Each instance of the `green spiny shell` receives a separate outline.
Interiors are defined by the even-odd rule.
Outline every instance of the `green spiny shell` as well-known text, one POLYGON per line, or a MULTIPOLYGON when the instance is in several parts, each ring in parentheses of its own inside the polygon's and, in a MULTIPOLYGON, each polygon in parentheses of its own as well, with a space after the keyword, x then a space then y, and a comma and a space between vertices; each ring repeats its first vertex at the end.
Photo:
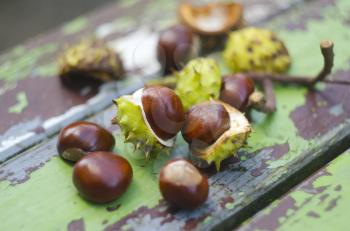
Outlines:
POLYGON ((142 116, 141 107, 135 104, 130 101, 124 96, 123 96, 113 101, 118 106, 118 111, 116 116, 113 120, 113 123, 118 124, 125 138, 125 142, 134 144, 137 150, 139 150, 144 153, 147 158, 151 155, 152 156, 156 156, 160 152, 166 149, 157 139, 152 133, 147 126, 142 116))
POLYGON ((279 73, 284 72, 288 69, 291 63, 290 57, 286 48, 281 40, 270 30, 249 27, 241 30, 235 31, 230 33, 223 55, 224 60, 227 66, 234 72, 260 71, 263 72, 275 72, 279 73))
POLYGON ((220 70, 215 60, 208 58, 198 58, 191 61, 185 66, 183 70, 177 73, 177 82, 175 90, 178 95, 182 101, 185 110, 188 110, 192 106, 198 103, 211 99, 218 99, 221 85, 221 75, 220 70))
POLYGON ((249 136, 251 132, 251 126, 244 114, 227 104, 220 102, 226 109, 230 115, 230 127, 228 131, 224 132, 216 142, 210 146, 202 150, 197 150, 193 151, 196 158, 206 161, 208 164, 215 163, 217 170, 219 170, 221 162, 225 159, 231 156, 235 156, 238 150, 243 147, 246 143, 246 141, 249 136))

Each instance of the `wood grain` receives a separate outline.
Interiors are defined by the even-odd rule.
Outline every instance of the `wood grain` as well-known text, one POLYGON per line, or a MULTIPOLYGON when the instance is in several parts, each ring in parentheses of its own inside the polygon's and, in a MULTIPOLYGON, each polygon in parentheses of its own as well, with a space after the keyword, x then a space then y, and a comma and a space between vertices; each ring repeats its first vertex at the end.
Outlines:
MULTIPOLYGON (((237 156, 226 161, 222 172, 216 173, 213 168, 206 171, 210 178, 210 195, 208 201, 199 209, 192 211, 171 211, 161 198, 158 190, 157 173, 164 162, 173 157, 188 155, 188 149, 179 135, 176 147, 170 156, 165 155, 147 163, 137 160, 132 146, 124 144, 117 127, 110 126, 110 120, 117 109, 113 107, 107 108, 90 118, 114 132, 117 143, 115 151, 129 159, 133 167, 135 174, 131 187, 123 197, 111 204, 101 205, 90 204, 79 197, 71 182, 72 167, 58 158, 55 149, 55 136, 30 150, 23 153, 1 165, 0 170, 0 215, 1 221, 0 228, 6 230, 41 228, 47 230, 68 228, 76 225, 88 230, 223 230, 237 226, 243 221, 294 186, 347 148, 350 141, 350 103, 348 99, 350 92, 348 86, 337 86, 319 85, 314 92, 300 87, 275 85, 277 108, 276 113, 268 116, 254 111, 250 114, 254 131, 248 142, 248 146, 241 150, 237 156)), ((350 53, 347 39, 350 35, 347 14, 350 4, 347 0, 321 0, 311 2, 271 21, 264 26, 274 29, 285 42, 293 59, 291 74, 314 74, 322 65, 322 58, 319 54, 318 45, 320 40, 326 37, 335 41, 335 71, 331 78, 347 79, 350 73, 350 53)), ((220 56, 214 55, 223 67, 220 56)))

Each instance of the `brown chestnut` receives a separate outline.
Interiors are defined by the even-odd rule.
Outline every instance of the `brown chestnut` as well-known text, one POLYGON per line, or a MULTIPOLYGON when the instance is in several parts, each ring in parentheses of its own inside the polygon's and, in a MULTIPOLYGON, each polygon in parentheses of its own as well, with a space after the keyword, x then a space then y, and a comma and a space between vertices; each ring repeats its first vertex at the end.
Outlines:
POLYGON ((185 26, 181 25, 175 25, 161 32, 160 35, 157 47, 157 57, 163 68, 165 73, 169 73, 175 70, 181 69, 181 64, 184 64, 198 52, 197 46, 198 41, 195 36, 190 29, 185 26))
POLYGON ((206 200, 208 196, 209 189, 208 180, 206 176, 201 174, 196 167, 186 160, 182 159, 177 159, 169 162, 161 169, 160 174, 159 183, 160 191, 165 200, 172 206, 179 208, 192 209, 201 206, 206 200))
POLYGON ((230 118, 229 114, 223 105, 219 103, 215 102, 204 102, 194 106, 190 108, 186 115, 186 119, 182 130, 182 134, 184 138, 190 145, 192 149, 201 149, 206 147, 212 144, 226 131, 230 128, 230 118))
POLYGON ((228 104, 236 108, 241 111, 245 110, 248 104, 250 95, 254 92, 254 83, 252 79, 248 76, 244 74, 234 74, 228 76, 224 78, 223 79, 220 92, 220 96, 219 99, 228 104))
POLYGON ((181 129, 183 125, 185 119, 185 115, 183 106, 181 101, 174 91, 166 87, 160 86, 155 86, 144 87, 142 94, 142 104, 145 115, 148 122, 155 134, 160 138, 164 140, 170 139, 176 135, 181 129))
POLYGON ((58 137, 57 148, 59 154, 62 158, 73 162, 77 161, 82 157, 88 152, 101 151, 111 151, 115 145, 115 141, 113 135, 109 131, 102 127, 94 123, 90 122, 82 121, 78 121, 80 122, 75 122, 63 128, 60 133, 58 137))
POLYGON ((121 196, 127 189, 132 179, 133 174, 132 167, 126 159, 120 156, 110 152, 94 152, 85 156, 75 164, 73 174, 73 183, 81 195, 88 200, 97 203, 104 203, 112 201, 121 196))

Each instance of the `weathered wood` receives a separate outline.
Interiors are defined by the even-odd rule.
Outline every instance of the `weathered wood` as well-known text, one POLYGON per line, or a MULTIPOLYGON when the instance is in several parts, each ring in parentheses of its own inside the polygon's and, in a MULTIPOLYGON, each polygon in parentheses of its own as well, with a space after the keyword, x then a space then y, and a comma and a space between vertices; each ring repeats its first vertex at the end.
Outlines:
MULTIPOLYGON (((130 145, 124 145, 117 127, 111 127, 109 122, 115 112, 113 106, 91 118, 115 132, 117 143, 115 151, 125 156, 132 164, 135 174, 131 187, 123 197, 113 203, 105 205, 93 205, 81 199, 71 183, 71 166, 58 158, 55 148, 55 137, 48 141, 4 163, 0 168, 0 230, 34 229, 40 227, 45 230, 68 228, 92 230, 187 230, 194 229, 207 230, 214 229, 219 230, 237 225, 251 214, 279 196, 328 161, 335 157, 348 146, 350 139, 350 103, 346 99, 350 96, 349 86, 339 86, 321 85, 314 91, 309 91, 305 88, 282 86, 275 86, 277 98, 277 112, 269 116, 253 111, 251 115, 254 131, 246 148, 239 153, 237 157, 227 161, 222 172, 216 173, 211 169, 206 172, 210 175, 210 196, 205 205, 195 211, 170 211, 159 195, 156 174, 165 160, 180 155, 187 155, 188 151, 180 136, 177 145, 170 158, 166 156, 145 164, 133 158, 134 151, 130 145)), ((276 30, 286 43, 294 61, 291 74, 315 74, 323 64, 318 48, 319 40, 325 38, 334 39, 336 57, 334 78, 346 80, 350 73, 349 65, 350 55, 347 39, 350 35, 347 23, 347 13, 350 8, 350 4, 347 0, 329 1, 322 0, 309 3, 288 13, 266 25, 276 30)))
POLYGON ((349 186, 350 173, 349 169, 350 163, 350 152, 348 151, 314 174, 301 184, 299 185, 281 199, 277 200, 265 209, 261 211, 236 230, 242 231, 261 230, 261 231, 288 230, 316 230, 320 231, 333 230, 348 230, 348 210, 350 206, 350 184, 349 186))
MULTIPOLYGON (((159 70, 159 66, 154 56, 156 32, 176 22, 176 13, 177 1, 142 1, 134 0, 132 1, 119 1, 109 5, 91 14, 79 17, 47 34, 38 37, 12 49, 0 56, 0 105, 1 103, 0 114, 2 121, 0 125, 0 162, 4 161, 13 155, 57 132, 61 128, 71 122, 93 114, 112 104, 110 99, 122 94, 129 93, 142 86, 144 75, 155 75, 159 70), (100 87, 96 86, 82 89, 81 91, 71 91, 62 86, 57 77, 57 67, 56 60, 58 55, 62 52, 65 45, 78 41, 82 38, 94 35, 104 39, 121 52, 127 67, 128 75, 133 77, 117 83, 108 84, 100 87), (137 33, 138 40, 131 43, 126 41, 130 41, 137 28, 141 29, 137 33), (140 69, 143 71, 135 73, 135 69, 140 69), (134 62, 141 60, 134 56, 140 57, 142 62, 134 62)), ((246 18, 249 23, 260 22, 288 8, 293 4, 300 2, 300 0, 287 0, 282 3, 276 0, 250 0, 244 1, 247 11, 246 18)))

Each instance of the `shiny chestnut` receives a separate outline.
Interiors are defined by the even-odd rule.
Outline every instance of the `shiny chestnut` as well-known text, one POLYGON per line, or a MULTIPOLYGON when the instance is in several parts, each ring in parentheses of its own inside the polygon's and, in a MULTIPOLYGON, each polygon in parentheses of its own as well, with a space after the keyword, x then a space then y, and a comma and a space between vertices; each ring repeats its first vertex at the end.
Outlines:
POLYGON ((126 159, 120 156, 110 152, 94 152, 83 157, 75 164, 73 174, 73 183, 81 195, 88 200, 97 203, 104 203, 112 201, 121 196, 127 189, 132 179, 133 174, 132 167, 126 159))
POLYGON ((230 128, 230 118, 229 114, 223 105, 218 102, 207 102, 201 103, 190 108, 186 115, 184 126, 182 130, 182 134, 184 138, 190 145, 192 149, 201 149, 211 145, 226 131, 230 128))
POLYGON ((252 79, 248 76, 244 74, 234 74, 228 76, 224 78, 223 79, 220 92, 220 96, 219 99, 241 111, 244 111, 247 107, 249 100, 250 95, 254 92, 254 83, 252 79))
POLYGON ((59 153, 62 158, 73 162, 77 161, 82 157, 88 152, 101 151, 111 151, 115 145, 115 141, 113 135, 109 131, 102 127, 94 123, 90 122, 83 121, 79 121, 71 124, 62 129, 58 137, 57 148, 59 153))
POLYGON ((161 169, 160 174, 159 183, 160 191, 165 200, 173 207, 188 209, 192 209, 201 206, 206 200, 208 196, 209 189, 208 180, 206 176, 200 173, 196 167, 186 160, 182 159, 177 159, 169 162, 161 169))
POLYGON ((183 25, 175 25, 161 32, 159 38, 157 48, 157 57, 159 61, 162 65, 165 73, 169 73, 172 71, 181 69, 181 64, 185 64, 196 52, 196 38, 192 31, 187 27, 183 25))
POLYGON ((141 98, 143 109, 148 122, 155 134, 162 139, 165 140, 169 139, 175 136, 181 129, 183 125, 185 119, 185 115, 183 106, 181 101, 174 91, 166 87, 160 86, 154 86, 144 87, 141 98))

